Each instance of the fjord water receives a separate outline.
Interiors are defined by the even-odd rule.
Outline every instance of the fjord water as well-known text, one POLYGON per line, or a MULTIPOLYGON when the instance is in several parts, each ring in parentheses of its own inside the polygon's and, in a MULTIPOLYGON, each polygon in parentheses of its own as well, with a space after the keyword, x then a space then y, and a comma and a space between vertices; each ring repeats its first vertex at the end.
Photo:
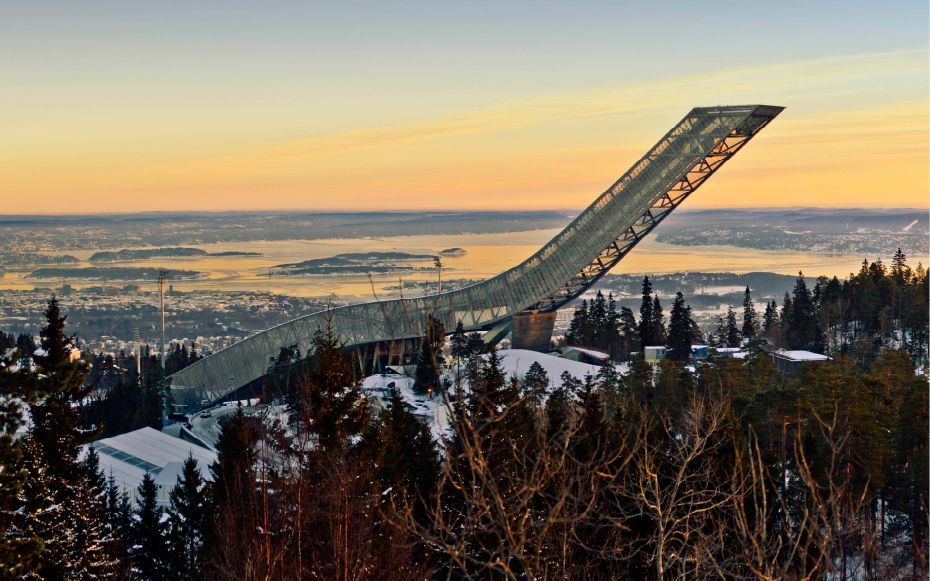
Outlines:
MULTIPOLYGON (((468 254, 443 258, 443 279, 484 279, 515 266, 531 255, 561 230, 552 229, 527 232, 320 240, 266 241, 223 243, 197 246, 211 253, 232 251, 259 252, 263 256, 164 258, 116 264, 122 266, 193 270, 208 273, 206 279, 171 281, 176 290, 266 291, 304 297, 321 297, 333 294, 367 300, 373 299, 373 289, 381 299, 397 296, 390 286, 398 286, 398 280, 414 282, 436 281, 435 269, 373 276, 349 275, 263 276, 275 265, 329 257, 348 252, 395 251, 419 254, 434 254, 444 249, 458 247, 466 250, 468 254)), ((801 271, 807 276, 837 276, 841 279, 859 270, 862 260, 881 258, 890 265, 890 257, 815 254, 803 252, 763 251, 725 246, 675 246, 646 238, 611 272, 615 274, 661 274, 690 271, 709 272, 771 272, 794 275, 801 271)), ((40 280, 25 278, 24 272, 8 272, 0 281, 0 288, 25 290, 37 287, 59 287, 66 281, 76 288, 105 284, 121 286, 128 283, 139 284, 143 290, 155 290, 154 281, 118 281, 40 280)), ((85 262, 80 266, 93 266, 87 261, 94 251, 69 252, 85 262)), ((417 296, 424 291, 416 287, 404 291, 405 296, 417 296)), ((404 264, 413 267, 433 267, 430 262, 404 264)), ((910 259, 915 266, 920 257, 910 259)))

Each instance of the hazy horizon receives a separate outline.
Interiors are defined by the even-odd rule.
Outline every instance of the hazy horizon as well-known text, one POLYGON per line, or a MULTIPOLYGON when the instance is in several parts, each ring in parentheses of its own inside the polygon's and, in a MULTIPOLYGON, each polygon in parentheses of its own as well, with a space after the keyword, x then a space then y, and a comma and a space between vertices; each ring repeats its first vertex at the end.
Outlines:
MULTIPOLYGON (((0 212, 0 219, 29 218, 130 216, 152 214, 215 214, 260 213, 277 214, 293 212, 318 214, 419 213, 442 213, 446 214, 494 212, 525 213, 541 212, 552 213, 562 212, 571 213, 583 211, 587 206, 572 208, 556 208, 540 210, 521 208, 472 208, 459 210, 436 208, 407 208, 368 210, 350 209, 283 208, 279 209, 267 208, 258 208, 227 210, 143 210, 132 212, 89 212, 10 214, 0 212)), ((693 212, 718 211, 781 211, 820 210, 900 211, 909 210, 930 212, 930 205, 923 207, 907 204, 903 205, 868 206, 768 206, 690 207, 684 205, 676 210, 677 215, 693 212)))

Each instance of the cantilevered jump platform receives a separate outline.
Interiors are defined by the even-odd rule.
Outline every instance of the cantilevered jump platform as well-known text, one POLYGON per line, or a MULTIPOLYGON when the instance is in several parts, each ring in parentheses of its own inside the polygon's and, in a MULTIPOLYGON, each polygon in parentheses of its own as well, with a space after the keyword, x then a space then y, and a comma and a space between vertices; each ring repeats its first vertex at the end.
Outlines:
POLYGON ((694 108, 639 161, 552 240, 520 265, 479 284, 431 296, 351 305, 305 316, 261 332, 210 356, 171 376, 175 402, 194 405, 202 400, 215 400, 262 377, 282 347, 296 346, 306 354, 316 332, 330 326, 347 347, 355 348, 360 365, 403 364, 424 332, 429 315, 439 320, 450 333, 461 320, 466 331, 487 331, 486 342, 495 342, 512 330, 514 347, 547 350, 557 309, 581 294, 612 268, 681 203, 784 109, 780 107, 756 105, 694 108))

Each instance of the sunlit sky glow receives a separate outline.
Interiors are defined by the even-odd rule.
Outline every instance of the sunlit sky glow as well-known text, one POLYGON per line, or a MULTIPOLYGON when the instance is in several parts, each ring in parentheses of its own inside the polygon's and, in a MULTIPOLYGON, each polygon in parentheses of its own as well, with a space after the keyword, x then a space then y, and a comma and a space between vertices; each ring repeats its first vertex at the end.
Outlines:
POLYGON ((36 2, 7 7, 0 22, 0 195, 3 214, 256 209, 547 209, 584 207, 626 170, 693 106, 761 103, 786 106, 787 110, 687 203, 689 207, 808 206, 928 206, 930 99, 927 2, 713 3, 658 2, 628 7, 616 2, 468 3, 214 3, 36 2))

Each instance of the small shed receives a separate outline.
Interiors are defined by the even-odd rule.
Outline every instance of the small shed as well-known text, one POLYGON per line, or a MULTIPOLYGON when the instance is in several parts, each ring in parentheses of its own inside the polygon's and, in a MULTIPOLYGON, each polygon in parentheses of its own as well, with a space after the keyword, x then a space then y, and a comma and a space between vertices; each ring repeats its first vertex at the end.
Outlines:
POLYGON ((644 358, 646 362, 655 365, 660 361, 666 359, 666 352, 667 350, 665 346, 645 346, 643 351, 644 353, 644 358))
POLYGON ((567 359, 584 363, 603 366, 608 363, 610 358, 609 354, 594 350, 577 347, 568 347, 563 350, 563 356, 567 359))
POLYGON ((831 360, 828 356, 803 350, 778 350, 772 354, 773 361, 780 372, 785 373, 796 373, 800 368, 801 364, 806 363, 819 363, 824 361, 831 360))

